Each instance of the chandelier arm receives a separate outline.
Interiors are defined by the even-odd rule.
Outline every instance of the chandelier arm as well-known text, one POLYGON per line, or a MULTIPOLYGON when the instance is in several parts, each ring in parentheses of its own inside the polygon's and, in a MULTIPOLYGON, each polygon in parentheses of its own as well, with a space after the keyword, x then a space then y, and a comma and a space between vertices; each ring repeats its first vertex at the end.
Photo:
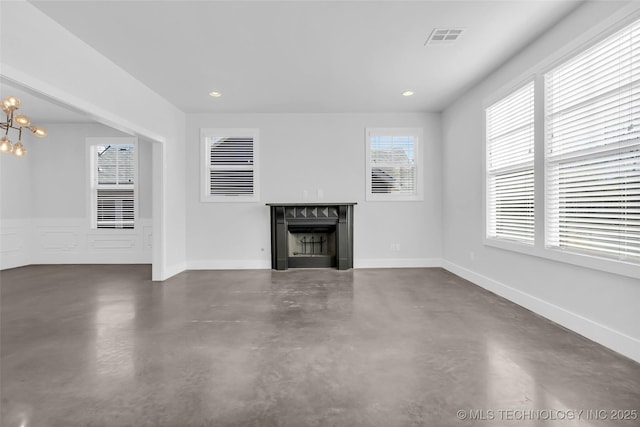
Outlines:
POLYGON ((12 153, 18 157, 23 157, 28 153, 22 142, 22 132, 25 127, 35 134, 36 137, 44 137, 48 134, 44 127, 36 126, 28 126, 31 124, 28 116, 20 114, 17 115, 17 123, 14 123, 15 111, 19 109, 20 105, 20 100, 15 97, 11 96, 0 100, 3 112, 6 113, 6 122, 0 121, 0 129, 5 131, 1 139, 0 146, 3 153, 12 153), (18 140, 14 145, 9 139, 8 135, 10 128, 19 131, 18 140))
POLYGON ((5 129, 6 129, 6 134, 4 135, 8 134, 8 132, 9 128, 17 130, 21 129, 18 127, 14 126, 13 121, 14 111, 11 111, 7 113, 7 121, 2 123, 0 123, 0 128, 5 129))
POLYGON ((0 122, 0 128, 2 129, 6 129, 5 137, 8 133, 8 130, 10 126, 10 112, 7 111, 6 114, 6 122, 0 122))

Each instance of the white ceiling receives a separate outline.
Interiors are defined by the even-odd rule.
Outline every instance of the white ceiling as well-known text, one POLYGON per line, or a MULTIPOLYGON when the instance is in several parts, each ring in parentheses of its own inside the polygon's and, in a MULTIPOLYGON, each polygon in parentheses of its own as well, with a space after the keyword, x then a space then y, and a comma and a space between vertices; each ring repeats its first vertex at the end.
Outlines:
POLYGON ((579 5, 580 0, 422 1, 209 1, 31 1, 34 5, 142 82, 187 113, 228 112, 264 113, 273 112, 383 112, 440 111, 468 87, 482 78, 579 5), (434 28, 462 28, 466 31, 457 42, 447 45, 423 45, 434 28), (400 96, 406 89, 416 92, 412 97, 400 96), (222 92, 218 99, 207 96, 210 91, 222 92))

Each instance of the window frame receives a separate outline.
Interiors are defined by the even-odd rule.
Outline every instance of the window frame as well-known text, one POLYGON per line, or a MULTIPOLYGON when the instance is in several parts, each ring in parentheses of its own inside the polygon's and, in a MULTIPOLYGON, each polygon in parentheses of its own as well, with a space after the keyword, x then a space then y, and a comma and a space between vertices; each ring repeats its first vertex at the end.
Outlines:
POLYGON ((201 202, 229 203, 240 202, 256 202, 260 201, 260 159, 259 153, 260 141, 259 129, 255 128, 200 128, 200 141, 201 147, 200 154, 200 172, 201 180, 200 184, 201 202), (253 173, 253 194, 249 196, 237 195, 214 195, 210 194, 210 172, 212 168, 210 164, 210 154, 208 138, 221 136, 232 137, 253 137, 253 143, 252 169, 253 173))
MULTIPOLYGON (((617 195, 620 183, 613 184, 599 174, 611 177, 608 162, 615 162, 616 181, 623 177, 619 167, 624 165, 624 154, 637 153, 626 157, 633 172, 639 165, 640 136, 638 132, 638 118, 631 112, 640 102, 640 96, 637 91, 638 74, 631 65, 640 65, 638 60, 627 62, 638 42, 627 44, 640 30, 640 20, 634 20, 551 68, 543 74, 545 89, 545 136, 544 140, 545 158, 545 245, 548 249, 575 254, 593 255, 615 261, 628 261, 633 264, 640 264, 640 255, 626 257, 610 249, 606 234, 612 232, 627 233, 628 220, 622 220, 629 212, 616 212, 629 201, 627 189, 623 195, 617 195), (591 71, 594 63, 608 72, 616 70, 615 75, 608 74, 606 79, 599 79, 599 84, 607 84, 606 90, 601 85, 597 91, 578 89, 589 85, 589 80, 602 75, 591 71), (576 132, 583 131, 595 125, 599 130, 576 139, 576 132), (619 78, 627 73, 629 82, 624 84, 619 78), (612 215, 617 218, 612 227, 607 222, 612 215), (595 201, 594 196, 600 197, 598 209, 592 205, 595 201), (560 98, 550 97, 556 90, 560 98), (557 79, 562 79, 563 83, 558 86, 557 79), (637 92, 632 96, 627 91, 637 92), (601 199, 606 194, 606 203, 601 199), (593 55, 597 55, 593 63, 593 55)), ((617 248, 624 251, 622 243, 617 248)))
MULTIPOLYGON (((528 79, 534 78, 535 144, 534 168, 535 202, 535 242, 533 246, 487 237, 487 183, 483 184, 483 245, 490 247, 525 254, 568 264, 633 278, 640 279, 640 263, 600 256, 596 254, 584 252, 572 252, 546 246, 546 199, 547 189, 545 152, 546 146, 545 133, 545 105, 544 76, 550 71, 568 61, 620 31, 640 18, 640 11, 632 14, 620 15, 616 21, 609 21, 599 28, 593 28, 560 49, 549 54, 546 58, 488 96, 482 102, 483 110, 512 91, 528 79)), ((485 155, 486 157, 486 120, 482 120, 485 155)), ((486 178, 487 168, 485 159, 482 166, 482 173, 486 178)))
POLYGON ((503 95, 484 108, 485 160, 485 166, 484 170, 485 184, 484 199, 485 207, 484 211, 485 237, 487 239, 512 243, 529 247, 535 246, 536 232, 535 226, 537 217, 536 206, 536 197, 537 193, 536 188, 535 177, 536 173, 535 168, 536 164, 535 159, 536 152, 535 147, 535 141, 537 133, 536 124, 536 83, 535 78, 531 77, 503 95), (500 172, 491 171, 490 165, 491 161, 490 131, 488 125, 490 110, 502 102, 508 101, 513 96, 526 89, 531 86, 531 95, 533 103, 531 113, 532 117, 531 126, 532 124, 533 152, 530 161, 520 163, 515 166, 508 165, 500 167, 500 172), (492 215, 492 205, 490 201, 492 193, 491 182, 492 177, 528 171, 530 169, 533 175, 533 190, 532 201, 533 205, 532 214, 532 227, 533 235, 530 243, 524 239, 509 238, 505 236, 500 236, 497 231, 494 233, 491 226, 492 220, 497 215, 492 215))
MULTIPOLYGON (((86 139, 88 160, 87 165, 88 169, 89 213, 90 230, 97 232, 116 232, 120 233, 125 232, 132 232, 138 228, 139 216, 139 146, 137 137, 90 137, 86 139), (98 227, 98 208, 97 206, 99 189, 117 189, 125 186, 120 184, 98 184, 96 157, 97 155, 97 147, 106 145, 116 146, 119 145, 132 145, 134 158, 133 163, 134 170, 133 196, 134 203, 133 216, 133 227, 129 228, 107 227, 98 227)), ((127 185, 127 189, 132 188, 127 185)))
POLYGON ((413 201, 423 201, 423 173, 424 164, 423 153, 423 128, 365 128, 365 183, 365 201, 388 201, 392 202, 413 201), (404 193, 372 193, 372 172, 373 168, 371 146, 371 136, 414 136, 414 144, 413 148, 415 157, 414 190, 412 194, 404 193))

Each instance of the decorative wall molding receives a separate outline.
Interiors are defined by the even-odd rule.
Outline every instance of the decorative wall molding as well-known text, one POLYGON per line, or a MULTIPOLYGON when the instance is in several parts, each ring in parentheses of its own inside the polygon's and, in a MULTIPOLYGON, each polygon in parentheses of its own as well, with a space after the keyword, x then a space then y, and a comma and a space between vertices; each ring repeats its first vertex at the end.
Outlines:
POLYGON ((30 264, 29 248, 30 230, 31 224, 29 220, 3 220, 0 224, 0 269, 5 269, 18 267, 30 264))
POLYGON ((75 229, 75 227, 68 227, 70 228, 59 226, 61 227, 51 227, 43 230, 42 227, 37 227, 35 231, 35 236, 38 240, 40 250, 43 252, 51 252, 55 253, 60 252, 77 253, 79 237, 79 230, 75 229))
POLYGON ((137 233, 131 233, 123 234, 120 233, 112 235, 92 234, 87 235, 87 247, 97 252, 100 251, 112 252, 115 250, 132 251, 136 251, 136 246, 141 247, 141 246, 137 241, 141 236, 137 233))
POLYGON ((90 228, 88 220, 84 218, 71 219, 67 218, 38 218, 30 220, 3 220, 0 226, 0 268, 4 269, 33 264, 81 264, 85 263, 96 264, 146 264, 152 262, 152 219, 140 219, 134 230, 98 230, 90 228))
POLYGON ((146 220, 148 223, 148 225, 143 224, 142 227, 143 246, 143 250, 146 250, 151 251, 153 246, 153 227, 151 223, 151 220, 146 220))

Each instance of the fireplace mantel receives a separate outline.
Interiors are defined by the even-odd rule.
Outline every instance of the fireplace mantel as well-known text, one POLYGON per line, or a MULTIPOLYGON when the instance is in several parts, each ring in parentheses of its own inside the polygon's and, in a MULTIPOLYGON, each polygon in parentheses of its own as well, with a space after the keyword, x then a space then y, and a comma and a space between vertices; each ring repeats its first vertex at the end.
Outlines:
POLYGON ((279 270, 298 267, 335 267, 340 270, 345 270, 353 267, 353 207, 357 204, 353 202, 316 202, 314 203, 266 203, 270 208, 271 236, 271 250, 272 268, 279 270), (314 229, 320 230, 325 234, 330 233, 335 239, 335 254, 323 256, 307 254, 308 256, 301 255, 292 256, 289 246, 289 236, 291 232, 304 230, 309 233, 314 233, 314 229))

